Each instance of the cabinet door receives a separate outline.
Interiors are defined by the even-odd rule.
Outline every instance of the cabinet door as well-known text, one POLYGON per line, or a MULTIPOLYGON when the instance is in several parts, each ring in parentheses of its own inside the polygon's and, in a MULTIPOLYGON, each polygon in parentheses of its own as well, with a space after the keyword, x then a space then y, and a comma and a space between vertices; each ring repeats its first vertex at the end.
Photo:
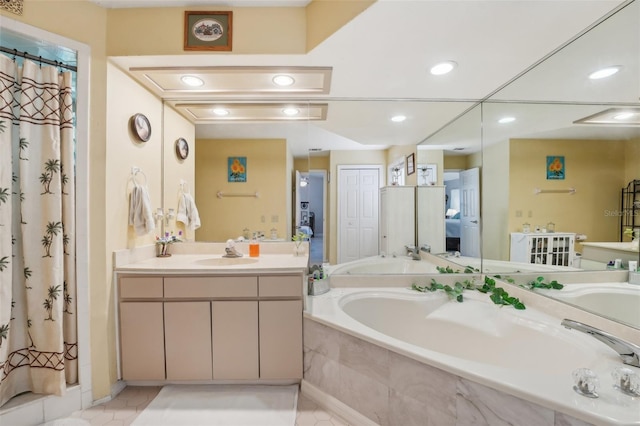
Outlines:
POLYGON ((259 310, 260 364, 260 379, 302 379, 302 300, 290 300, 288 301, 259 301, 259 310))
POLYGON ((121 345, 122 379, 127 380, 165 380, 165 372, 164 344, 163 331, 163 311, 162 302, 124 302, 119 304, 120 310, 120 333, 121 345))
POLYGON ((258 301, 214 301, 212 305, 213 374, 213 378, 217 380, 228 379, 259 379, 258 342, 258 301))
POLYGON ((164 306, 167 380, 212 380, 212 375, 211 359, 212 355, 211 344, 211 322, 210 301, 200 302, 165 302, 164 306))

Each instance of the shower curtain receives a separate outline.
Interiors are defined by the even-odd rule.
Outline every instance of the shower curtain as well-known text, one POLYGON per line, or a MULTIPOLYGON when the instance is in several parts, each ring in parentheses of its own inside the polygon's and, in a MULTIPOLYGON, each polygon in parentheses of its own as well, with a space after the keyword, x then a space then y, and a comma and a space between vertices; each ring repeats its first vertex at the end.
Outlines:
POLYGON ((26 59, 21 67, 10 58, 0 55, 0 406, 17 394, 28 391, 40 394, 63 395, 68 384, 77 383, 77 351, 75 253, 75 137, 72 97, 72 77, 70 72, 59 72, 57 67, 39 65, 26 59))

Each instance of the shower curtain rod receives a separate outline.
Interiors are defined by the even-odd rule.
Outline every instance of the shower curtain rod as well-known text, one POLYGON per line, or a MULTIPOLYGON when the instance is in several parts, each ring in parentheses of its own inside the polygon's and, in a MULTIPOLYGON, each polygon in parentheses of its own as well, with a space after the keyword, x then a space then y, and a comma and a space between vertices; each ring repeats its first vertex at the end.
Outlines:
POLYGON ((68 65, 62 62, 51 60, 46 59, 39 56, 32 55, 27 52, 18 51, 17 49, 11 49, 0 45, 0 51, 7 54, 21 57, 32 60, 37 62, 55 66, 77 72, 77 66, 68 65))

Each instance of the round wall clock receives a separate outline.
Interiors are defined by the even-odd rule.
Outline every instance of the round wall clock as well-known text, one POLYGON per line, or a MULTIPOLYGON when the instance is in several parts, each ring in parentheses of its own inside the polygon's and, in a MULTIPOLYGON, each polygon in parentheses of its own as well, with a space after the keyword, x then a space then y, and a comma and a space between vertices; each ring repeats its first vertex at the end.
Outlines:
POLYGON ((187 158, 189 153, 189 147, 187 142, 184 138, 180 138, 176 140, 175 144, 175 148, 176 154, 178 158, 183 160, 187 158))
POLYGON ((130 120, 131 129, 133 133, 139 140, 143 142, 147 142, 150 138, 151 134, 151 126, 149 121, 147 117, 141 113, 137 113, 132 116, 130 120))

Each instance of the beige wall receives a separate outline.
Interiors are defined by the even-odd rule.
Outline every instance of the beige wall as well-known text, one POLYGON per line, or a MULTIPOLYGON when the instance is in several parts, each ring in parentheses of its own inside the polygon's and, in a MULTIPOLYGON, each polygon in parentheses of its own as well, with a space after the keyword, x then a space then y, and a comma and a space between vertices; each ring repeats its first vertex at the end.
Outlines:
POLYGON ((385 170, 387 165, 393 164, 401 160, 404 160, 405 168, 405 185, 410 186, 415 186, 417 181, 416 178, 417 174, 415 172, 411 175, 407 175, 407 164, 408 158, 407 158, 410 154, 414 154, 414 171, 417 164, 416 153, 416 145, 402 145, 400 146, 392 146, 386 150, 386 159, 385 170))
POLYGON ((625 179, 624 177, 625 187, 628 182, 634 180, 640 180, 640 139, 625 141, 625 151, 624 155, 625 161, 625 179))
POLYGON ((271 228, 277 228, 279 236, 290 235, 287 218, 291 211, 290 194, 291 185, 290 178, 293 161, 288 152, 286 139, 235 139, 233 140, 196 140, 198 155, 195 161, 195 185, 197 196, 197 203, 202 223, 202 227, 196 231, 196 240, 201 241, 225 241, 230 238, 234 239, 243 234, 243 229, 248 228, 251 232, 261 231, 268 236, 271 228), (227 182, 227 158, 232 156, 247 157, 247 182, 227 182), (251 197, 217 197, 217 191, 228 194, 252 194, 259 193, 259 198, 251 197))
POLYGON ((527 222, 533 226, 554 222, 556 231, 583 233, 587 235, 589 241, 617 241, 619 221, 617 215, 609 215, 605 213, 619 211, 620 199, 620 189, 626 184, 625 157, 625 142, 589 140, 544 140, 516 139, 510 141, 509 181, 509 221, 508 232, 521 231, 522 223, 527 222), (562 180, 546 180, 546 159, 547 155, 565 155, 566 178, 562 180), (534 195, 534 189, 565 189, 574 187, 576 194, 544 194, 534 195), (521 212, 522 217, 516 216, 521 212))
POLYGON ((306 46, 308 52, 318 45, 328 37, 370 6, 375 3, 375 0, 314 0, 306 6, 307 30, 306 35, 307 39, 306 46))
MULTIPOLYGON (((329 169, 330 173, 329 192, 328 196, 329 202, 328 210, 329 222, 327 225, 329 238, 327 242, 329 262, 333 264, 337 263, 337 188, 338 174, 337 169, 339 165, 379 165, 383 166, 383 174, 385 173, 387 152, 384 150, 369 150, 365 151, 334 151, 330 152, 329 169)), ((382 182, 386 182, 386 176, 383 176, 382 182)))

